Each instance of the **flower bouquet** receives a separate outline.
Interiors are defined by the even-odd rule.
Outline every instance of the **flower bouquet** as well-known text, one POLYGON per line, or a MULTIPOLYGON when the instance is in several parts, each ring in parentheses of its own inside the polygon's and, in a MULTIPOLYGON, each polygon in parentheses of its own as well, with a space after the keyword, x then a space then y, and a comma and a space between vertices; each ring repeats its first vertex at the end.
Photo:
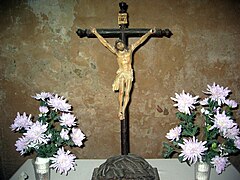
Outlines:
POLYGON ((212 167, 216 168, 216 173, 221 174, 229 164, 228 156, 237 154, 240 150, 240 133, 238 125, 234 120, 233 110, 237 108, 238 104, 233 100, 228 99, 231 91, 227 88, 222 87, 213 83, 213 86, 208 85, 207 91, 202 93, 204 93, 209 96, 202 100, 197 97, 183 91, 179 94, 174 94, 177 96, 170 98, 177 103, 173 105, 177 107, 179 112, 176 113, 177 118, 180 119, 179 125, 172 129, 167 133, 166 138, 170 140, 170 143, 163 142, 163 156, 166 158, 171 158, 176 152, 180 162, 186 162, 190 165, 194 164, 199 161, 208 163, 212 167), (196 108, 200 105, 200 109, 196 108))
POLYGON ((76 165, 75 160, 76 156, 70 153, 70 151, 63 148, 68 147, 72 147, 76 146, 81 147, 85 138, 85 136, 82 132, 77 126, 76 118, 71 111, 72 107, 63 96, 59 96, 56 94, 42 92, 32 97, 39 101, 40 101, 39 114, 37 118, 33 121, 32 115, 27 115, 24 111, 23 115, 18 112, 13 124, 11 126, 12 131, 24 134, 16 142, 15 146, 17 151, 19 151, 21 155, 27 155, 36 152, 37 157, 45 158, 49 158, 50 162, 50 167, 61 173, 67 174, 69 170, 74 170, 76 165))

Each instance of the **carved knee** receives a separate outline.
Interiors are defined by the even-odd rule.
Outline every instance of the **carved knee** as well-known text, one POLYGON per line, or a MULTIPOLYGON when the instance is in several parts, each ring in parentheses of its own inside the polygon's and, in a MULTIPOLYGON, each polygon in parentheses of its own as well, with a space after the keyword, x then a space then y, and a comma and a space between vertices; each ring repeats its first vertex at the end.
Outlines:
POLYGON ((119 95, 122 96, 123 96, 124 92, 123 90, 119 90, 119 95))

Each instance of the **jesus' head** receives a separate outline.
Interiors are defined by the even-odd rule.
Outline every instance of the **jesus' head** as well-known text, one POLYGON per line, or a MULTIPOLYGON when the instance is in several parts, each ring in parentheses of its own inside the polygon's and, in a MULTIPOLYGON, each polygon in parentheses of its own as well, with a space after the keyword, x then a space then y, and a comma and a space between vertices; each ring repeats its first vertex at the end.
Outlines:
POLYGON ((119 41, 118 39, 115 43, 115 48, 119 51, 124 51, 122 50, 127 49, 126 46, 123 41, 119 39, 119 41))

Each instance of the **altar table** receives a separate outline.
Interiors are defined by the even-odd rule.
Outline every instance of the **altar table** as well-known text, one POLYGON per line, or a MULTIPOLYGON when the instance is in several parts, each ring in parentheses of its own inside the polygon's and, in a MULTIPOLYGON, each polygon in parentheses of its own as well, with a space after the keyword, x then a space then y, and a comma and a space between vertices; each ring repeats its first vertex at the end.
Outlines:
MULTIPOLYGON (((159 177, 160 175, 160 180, 194 180, 194 166, 189 166, 185 163, 181 163, 176 159, 146 159, 152 167, 158 168, 159 177)), ((107 160, 101 159, 76 159, 77 166, 75 171, 70 171, 66 177, 64 174, 61 175, 53 170, 52 169, 50 173, 51 177, 51 180, 91 180, 93 170, 106 161, 107 160)), ((215 169, 211 169, 211 175, 210 180, 240 180, 240 174, 233 165, 229 165, 226 169, 221 175, 217 175, 215 169)), ((24 172, 29 176, 28 180, 33 180, 35 179, 34 175, 34 171, 31 159, 28 159, 15 173, 9 180, 19 180, 19 176, 24 172)))

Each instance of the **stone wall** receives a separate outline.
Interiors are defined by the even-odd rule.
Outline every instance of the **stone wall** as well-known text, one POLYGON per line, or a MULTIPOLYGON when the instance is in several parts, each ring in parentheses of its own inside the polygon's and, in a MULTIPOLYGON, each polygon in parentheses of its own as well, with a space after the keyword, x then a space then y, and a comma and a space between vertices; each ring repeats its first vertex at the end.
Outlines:
MULTIPOLYGON (((0 135, 0 161, 1 179, 8 179, 28 157, 21 157, 14 146, 19 134, 15 134, 9 129, 18 111, 36 115, 38 111, 38 103, 31 96, 42 91, 56 93, 67 98, 74 108, 74 112, 78 119, 80 127, 87 137, 84 148, 74 150, 79 158, 107 158, 120 153, 120 123, 117 117, 118 110, 117 93, 112 92, 111 88, 117 68, 116 58, 95 39, 79 38, 75 32, 78 28, 117 28, 118 1, 106 0, 28 0, 22 1, 13 0, 9 1, 0 1, 0 107, 0 135)), ((162 144, 169 129, 175 126, 179 122, 175 117, 176 110, 170 97, 173 97, 175 92, 184 91, 203 96, 202 91, 206 89, 208 84, 217 83, 232 90, 232 98, 240 103, 240 77, 239 73, 240 65, 240 24, 239 20, 240 8, 240 3, 233 0, 226 1, 208 0, 201 1, 135 0, 126 0, 128 7, 129 19, 131 28, 148 28, 152 27, 169 28, 173 33, 172 38, 152 38, 134 54, 135 81, 130 106, 130 152, 148 158, 161 158, 162 144), (156 111, 158 106, 162 108, 163 112, 156 111)), ((234 158, 233 163, 239 164, 240 158, 234 158)), ((138 39, 134 38, 129 40, 130 45, 138 39)), ((108 39, 113 44, 115 39, 108 39)))

